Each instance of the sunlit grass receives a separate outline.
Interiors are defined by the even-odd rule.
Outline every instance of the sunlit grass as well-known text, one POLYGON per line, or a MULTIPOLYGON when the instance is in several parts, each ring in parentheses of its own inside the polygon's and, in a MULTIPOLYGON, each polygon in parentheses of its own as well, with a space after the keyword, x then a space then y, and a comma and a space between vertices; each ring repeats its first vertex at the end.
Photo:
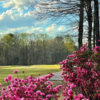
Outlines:
POLYGON ((12 73, 14 72, 13 71, 17 69, 18 70, 19 70, 18 74, 19 78, 24 78, 24 76, 22 72, 23 71, 25 71, 25 76, 28 77, 29 75, 36 76, 39 74, 42 75, 51 73, 59 71, 62 71, 60 69, 60 65, 33 65, 31 66, 0 66, 0 83, 4 83, 4 78, 8 76, 9 75, 13 75, 13 77, 17 77, 17 75, 12 73))

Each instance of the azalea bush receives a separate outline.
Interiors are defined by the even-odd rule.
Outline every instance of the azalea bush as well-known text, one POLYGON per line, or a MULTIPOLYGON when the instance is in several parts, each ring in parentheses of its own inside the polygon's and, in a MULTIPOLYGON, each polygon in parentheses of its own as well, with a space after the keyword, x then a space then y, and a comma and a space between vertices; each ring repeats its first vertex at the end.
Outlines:
POLYGON ((98 46, 97 46, 91 51, 87 48, 87 44, 85 44, 79 49, 81 50, 76 51, 75 50, 73 55, 69 55, 68 58, 69 59, 64 60, 61 62, 59 63, 62 65, 61 69, 63 70, 62 75, 61 75, 64 81, 64 89, 63 87, 64 91, 62 93, 65 98, 62 100, 100 100, 100 47, 98 46))
MULTIPOLYGON (((12 75, 10 75, 6 78, 4 80, 7 84, 8 82, 8 84, 7 88, 2 87, 1 83, 0 85, 1 89, 0 93, 1 97, 0 95, 0 100, 58 100, 59 95, 58 94, 60 90, 62 87, 63 86, 59 85, 55 87, 53 87, 53 83, 50 81, 47 80, 49 79, 53 76, 55 76, 52 73, 43 77, 39 78, 35 78, 31 76, 30 76, 26 79, 27 78, 23 79, 19 79, 18 77, 18 70, 16 70, 15 69, 14 74, 17 74, 17 78, 16 76, 13 80, 12 77, 12 75)), ((24 74, 24 71, 21 72, 24 74)), ((25 78, 25 75, 24 76, 25 78)))

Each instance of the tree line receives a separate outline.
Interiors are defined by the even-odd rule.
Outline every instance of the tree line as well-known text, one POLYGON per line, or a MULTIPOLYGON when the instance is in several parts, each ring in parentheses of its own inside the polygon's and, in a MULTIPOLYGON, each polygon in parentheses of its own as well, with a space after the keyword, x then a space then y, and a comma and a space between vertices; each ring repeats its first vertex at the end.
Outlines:
POLYGON ((77 49, 73 40, 70 36, 71 35, 65 35, 63 38, 62 36, 50 37, 49 35, 45 34, 40 34, 36 35, 36 34, 18 33, 13 33, 15 34, 10 33, 5 35, 0 39, 0 65, 25 65, 42 64, 55 64, 61 61, 65 58, 66 58, 68 54, 70 54, 76 49, 77 49))

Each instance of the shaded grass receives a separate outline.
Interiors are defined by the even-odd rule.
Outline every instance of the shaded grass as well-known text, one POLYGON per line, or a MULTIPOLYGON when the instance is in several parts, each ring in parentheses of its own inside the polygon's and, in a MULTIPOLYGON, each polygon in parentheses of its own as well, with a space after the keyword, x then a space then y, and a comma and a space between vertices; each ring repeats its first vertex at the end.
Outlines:
MULTIPOLYGON (((59 85, 63 85, 62 86, 64 85, 63 82, 64 81, 52 81, 53 83, 53 87, 55 87, 59 85)), ((64 99, 64 96, 62 96, 62 91, 64 90, 60 90, 59 94, 60 96, 58 100, 64 99)))
POLYGON ((6 84, 4 82, 4 78, 8 76, 9 75, 13 75, 13 78, 18 76, 15 74, 13 74, 14 69, 15 70, 19 70, 18 74, 19 78, 24 78, 24 73, 23 75, 22 71, 25 71, 25 76, 28 77, 30 75, 35 76, 39 75, 37 74, 43 75, 56 72, 61 71, 60 69, 60 65, 33 65, 29 66, 0 66, 0 83, 4 83, 5 86, 6 84))

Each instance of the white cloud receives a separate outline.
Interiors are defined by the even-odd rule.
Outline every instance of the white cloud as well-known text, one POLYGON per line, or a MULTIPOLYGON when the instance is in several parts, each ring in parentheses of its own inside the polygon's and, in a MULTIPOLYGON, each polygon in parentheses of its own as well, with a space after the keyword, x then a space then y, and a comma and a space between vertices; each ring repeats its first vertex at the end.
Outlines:
POLYGON ((25 9, 28 9, 28 6, 29 0, 2 0, 3 4, 2 4, 4 8, 7 8, 12 7, 14 9, 18 9, 16 10, 21 11, 25 9))
POLYGON ((47 20, 43 20, 43 21, 36 22, 37 25, 42 25, 47 23, 47 20))
POLYGON ((0 20, 2 20, 6 18, 7 17, 8 18, 9 16, 10 19, 14 19, 13 14, 15 13, 11 10, 7 10, 7 11, 2 13, 0 16, 0 20))
POLYGON ((48 33, 49 31, 50 33, 56 31, 57 27, 56 24, 52 24, 52 25, 46 28, 46 32, 48 33))
POLYGON ((42 33, 43 31, 41 27, 33 28, 33 27, 26 32, 31 33, 42 33))
POLYGON ((28 16, 32 17, 32 15, 31 11, 29 11, 23 15, 25 16, 23 17, 30 17, 28 16))
POLYGON ((33 26, 36 24, 33 24, 37 21, 33 19, 35 18, 32 16, 30 11, 24 14, 23 12, 18 12, 17 10, 9 9, 11 10, 7 10, 7 11, 2 13, 1 15, 0 13, 0 28, 3 28, 1 29, 5 28, 9 28, 22 27, 29 26, 33 26))
POLYGON ((43 33, 43 31, 41 27, 34 28, 32 27, 19 27, 17 28, 8 28, 5 30, 0 29, 0 34, 5 34, 17 32, 21 33, 25 32, 30 34, 33 33, 37 33, 35 34, 42 33, 43 33))
POLYGON ((61 26, 56 30, 60 31, 64 31, 65 29, 65 27, 63 26, 61 26))
POLYGON ((7 29, 13 32, 17 31, 24 30, 28 29, 28 27, 20 27, 16 28, 9 28, 7 29))
POLYGON ((33 16, 31 11, 27 11, 30 9, 27 9, 28 5, 28 4, 30 0, 0 0, 0 4, 1 3, 0 7, 1 7, 1 5, 3 10, 3 7, 5 12, 2 11, 1 15, 0 13, 0 34, 4 34, 18 32, 26 32, 39 33, 43 33, 43 29, 38 26, 38 27, 36 26, 41 24, 42 25, 46 23, 48 21, 46 20, 42 21, 38 21, 34 19, 34 16, 33 16), (7 9, 9 10, 6 10, 7 9), (28 10, 25 10, 26 9, 28 10))
POLYGON ((6 28, 6 30, 4 30, 0 29, 0 34, 5 34, 17 32, 26 32, 27 29, 29 29, 29 27, 20 27, 16 28, 6 28))
MULTIPOLYGON (((20 32, 25 31, 23 32, 38 33, 43 33, 44 31, 43 31, 44 29, 45 28, 45 32, 46 32, 49 34, 53 34, 63 30, 64 28, 64 26, 61 26, 57 28, 57 25, 55 24, 53 24, 50 26, 48 27, 45 25, 49 24, 49 26, 51 23, 50 22, 48 23, 48 20, 38 21, 34 19, 34 16, 33 16, 31 11, 27 11, 30 10, 26 7, 28 7, 28 2, 31 0, 0 0, 0 4, 1 3, 3 8, 7 8, 11 9, 4 12, 1 14, 0 15, 0 29, 1 27, 0 33, 5 33, 3 32, 7 33, 12 32, 12 33, 17 31, 20 32), (42 25, 43 29, 38 26, 38 25, 42 25), (24 10, 27 9, 29 10, 24 10), (44 24, 45 26, 43 26, 44 24), (45 27, 47 27, 46 29, 45 27)), ((36 8, 36 10, 41 10, 38 8, 36 8)))

